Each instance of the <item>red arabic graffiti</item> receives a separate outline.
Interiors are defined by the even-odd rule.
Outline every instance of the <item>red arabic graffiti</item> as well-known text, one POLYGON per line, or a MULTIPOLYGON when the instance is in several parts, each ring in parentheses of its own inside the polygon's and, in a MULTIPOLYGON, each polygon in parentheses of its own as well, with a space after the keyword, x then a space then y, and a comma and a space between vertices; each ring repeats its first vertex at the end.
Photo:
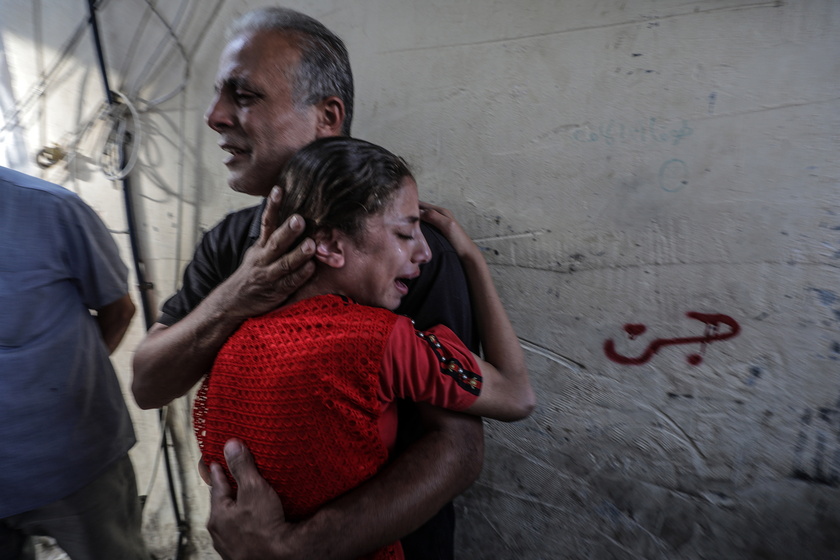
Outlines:
MULTIPOLYGON (((686 358, 689 364, 696 366, 702 362, 706 346, 710 343, 729 339, 738 335, 740 331, 740 325, 732 318, 723 314, 710 314, 688 311, 685 316, 699 321, 705 324, 705 333, 701 336, 674 338, 658 338, 652 341, 643 353, 637 357, 624 356, 616 352, 613 340, 609 339, 604 342, 604 352, 609 359, 617 363, 628 365, 640 365, 649 361, 661 348, 673 345, 700 344, 700 352, 689 354, 686 358), (729 327, 728 331, 720 332, 720 324, 729 327)), ((624 330, 631 341, 648 330, 645 324, 624 324, 624 330)))

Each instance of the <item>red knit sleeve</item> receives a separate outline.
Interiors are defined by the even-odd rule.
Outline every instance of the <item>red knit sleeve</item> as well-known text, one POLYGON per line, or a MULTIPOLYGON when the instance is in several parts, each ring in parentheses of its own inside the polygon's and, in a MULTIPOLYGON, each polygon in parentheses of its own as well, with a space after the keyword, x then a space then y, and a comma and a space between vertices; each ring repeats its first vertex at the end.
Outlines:
POLYGON ((474 403, 481 391, 482 379, 478 365, 473 355, 450 329, 441 325, 434 327, 427 331, 417 331, 411 320, 401 316, 394 326, 384 352, 380 389, 380 396, 386 403, 398 398, 427 403, 452 410, 463 410, 474 403))

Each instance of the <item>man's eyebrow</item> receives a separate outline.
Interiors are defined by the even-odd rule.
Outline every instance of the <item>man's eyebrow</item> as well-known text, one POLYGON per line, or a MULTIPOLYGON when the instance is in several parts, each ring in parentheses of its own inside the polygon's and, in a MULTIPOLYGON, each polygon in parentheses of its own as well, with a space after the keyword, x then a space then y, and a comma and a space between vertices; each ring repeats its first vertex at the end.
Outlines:
POLYGON ((237 89, 243 89, 254 90, 256 89, 253 84, 249 82, 246 78, 235 76, 233 77, 229 77, 215 84, 215 90, 218 91, 224 88, 237 89))

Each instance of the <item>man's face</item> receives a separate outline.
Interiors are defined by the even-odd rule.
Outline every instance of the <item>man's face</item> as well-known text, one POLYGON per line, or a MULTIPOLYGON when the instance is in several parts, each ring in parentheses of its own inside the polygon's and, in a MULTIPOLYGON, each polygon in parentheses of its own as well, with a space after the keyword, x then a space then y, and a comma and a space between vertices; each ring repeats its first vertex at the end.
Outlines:
POLYGON ((205 116, 208 125, 220 135, 219 146, 230 155, 223 161, 229 170, 228 184, 233 190, 257 196, 267 196, 284 164, 301 148, 317 138, 317 106, 296 107, 292 96, 294 71, 299 59, 299 52, 289 35, 273 32, 241 33, 230 42, 222 53, 215 85, 216 94, 205 116))

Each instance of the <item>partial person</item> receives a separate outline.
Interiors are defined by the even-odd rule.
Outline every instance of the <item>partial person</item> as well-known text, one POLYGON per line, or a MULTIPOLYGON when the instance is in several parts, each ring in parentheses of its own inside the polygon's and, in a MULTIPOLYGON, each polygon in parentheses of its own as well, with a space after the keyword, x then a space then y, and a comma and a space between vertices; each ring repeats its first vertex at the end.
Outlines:
POLYGON ((94 211, 70 190, 0 166, 0 443, 0 559, 35 559, 32 535, 52 536, 72 560, 95 560, 106 558, 149 560, 141 534, 141 512, 134 472, 128 453, 136 439, 120 386, 109 357, 122 340, 135 310, 127 289, 127 271, 112 237, 94 211))
MULTIPOLYGON (((523 352, 499 299, 481 252, 447 211, 424 204, 423 219, 446 229, 446 235, 467 268, 475 310, 482 316, 480 332, 487 362, 471 352, 446 326, 438 325, 422 332, 409 319, 393 313, 408 291, 407 282, 420 275, 420 266, 430 259, 430 250, 420 229, 421 213, 416 184, 404 161, 381 147, 351 138, 326 138, 313 142, 293 156, 278 181, 284 193, 280 221, 297 215, 307 223, 304 231, 316 244, 316 273, 279 309, 247 321, 226 341, 198 392, 194 407, 195 429, 204 461, 218 469, 223 460, 224 443, 237 436, 253 451, 258 467, 281 497, 287 520, 297 522, 314 514, 318 508, 370 478, 386 463, 397 438, 397 397, 506 421, 523 419, 533 410, 535 397, 528 379, 523 352)), ((369 559, 405 558, 398 542, 365 556, 369 559)))
MULTIPOLYGON (((207 373, 224 342, 246 319, 267 313, 285 302, 314 272, 312 240, 293 245, 304 224, 290 219, 278 226, 279 193, 271 189, 284 164, 301 148, 317 138, 350 135, 353 110, 353 81, 346 49, 337 36, 311 17, 283 8, 266 8, 247 13, 232 24, 216 77, 216 95, 206 115, 208 125, 219 134, 219 146, 227 153, 228 185, 237 191, 266 198, 261 205, 234 212, 204 236, 184 274, 182 288, 163 305, 161 316, 138 348, 134 360, 133 396, 142 408, 160 407, 187 393, 207 373)), ((454 510, 449 502, 478 477, 483 457, 483 431, 480 419, 419 404, 406 415, 401 407, 401 426, 421 433, 384 470, 357 489, 293 527, 255 512, 276 512, 273 492, 239 493, 237 506, 211 512, 211 534, 217 547, 233 551, 229 557, 249 558, 249 551, 282 548, 287 558, 352 558, 414 531, 434 516, 431 522, 402 541, 408 559, 451 559, 453 555, 454 510)), ((422 226, 433 256, 411 283, 398 312, 412 317, 420 330, 444 323, 475 352, 478 348, 466 279, 456 253, 440 232, 426 225, 422 226)))

